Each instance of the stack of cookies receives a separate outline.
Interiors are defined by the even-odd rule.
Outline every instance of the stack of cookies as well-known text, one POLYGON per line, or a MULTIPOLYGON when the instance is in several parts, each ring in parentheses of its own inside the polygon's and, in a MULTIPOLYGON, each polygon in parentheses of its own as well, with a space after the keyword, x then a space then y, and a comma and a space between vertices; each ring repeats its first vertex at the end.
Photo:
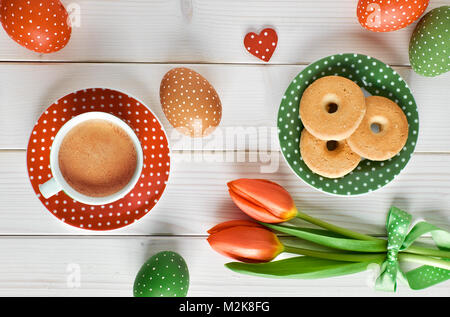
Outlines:
POLYGON ((325 76, 312 83, 305 91, 300 102, 300 115, 304 128, 301 134, 300 145, 301 156, 306 165, 315 173, 328 178, 338 178, 344 176, 354 170, 363 158, 376 161, 388 160, 400 152, 406 143, 408 136, 408 121, 401 108, 388 98, 377 96, 365 97, 363 92, 359 86, 349 79, 338 76, 325 76))

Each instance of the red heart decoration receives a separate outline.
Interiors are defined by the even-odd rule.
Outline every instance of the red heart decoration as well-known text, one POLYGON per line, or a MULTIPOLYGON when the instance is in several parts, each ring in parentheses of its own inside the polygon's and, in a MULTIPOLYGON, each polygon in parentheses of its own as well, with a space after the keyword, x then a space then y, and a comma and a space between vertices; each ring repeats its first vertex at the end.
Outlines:
POLYGON ((271 28, 266 28, 261 31, 259 35, 252 32, 247 34, 244 39, 244 44, 248 52, 260 59, 266 62, 270 60, 276 48, 278 40, 277 34, 275 30, 271 28))

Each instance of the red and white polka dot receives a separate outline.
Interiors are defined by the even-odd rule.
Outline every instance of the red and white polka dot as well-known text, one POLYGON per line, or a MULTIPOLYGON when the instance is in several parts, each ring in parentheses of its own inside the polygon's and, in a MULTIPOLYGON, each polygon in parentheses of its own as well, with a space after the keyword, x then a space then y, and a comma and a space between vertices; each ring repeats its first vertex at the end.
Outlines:
POLYGON ((66 46, 71 36, 72 28, 69 21, 69 17, 68 13, 61 2, 58 0, 2 0, 0 3, 0 20, 5 30, 12 39, 26 48, 39 53, 52 53, 60 50, 66 46))
POLYGON ((261 31, 259 35, 252 32, 247 34, 244 39, 244 45, 247 51, 256 57, 266 62, 270 60, 276 48, 278 42, 278 38, 277 34, 275 30, 271 28, 266 28, 261 31))
POLYGON ((366 29, 376 32, 389 32, 404 28, 418 19, 424 12, 429 4, 429 0, 359 0, 357 8, 357 16, 360 23, 366 29))
POLYGON ((160 123, 153 113, 144 105, 135 99, 123 93, 107 89, 86 89, 65 96, 52 105, 41 115, 32 132, 29 140, 27 154, 27 165, 30 182, 37 196, 48 210, 59 219, 66 223, 79 228, 91 230, 108 230, 117 229, 128 225, 138 220, 144 216, 156 205, 164 191, 168 180, 170 169, 170 152, 166 135, 160 123), (99 206, 92 206, 80 203, 72 199, 63 192, 61 192, 46 200, 40 193, 39 185, 44 183, 52 177, 49 163, 50 150, 53 139, 63 124, 75 116, 90 111, 98 111, 110 113, 122 119, 133 129, 140 140, 144 154, 144 164, 141 177, 133 190, 123 198, 111 204, 99 206))

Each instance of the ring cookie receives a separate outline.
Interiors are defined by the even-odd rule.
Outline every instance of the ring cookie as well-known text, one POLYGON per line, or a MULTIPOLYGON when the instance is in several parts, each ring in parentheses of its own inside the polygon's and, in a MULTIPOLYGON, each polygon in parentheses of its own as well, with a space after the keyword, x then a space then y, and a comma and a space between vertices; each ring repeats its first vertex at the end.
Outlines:
POLYGON ((300 150, 302 158, 306 165, 315 173, 328 178, 339 178, 349 173, 356 168, 361 160, 359 155, 352 151, 345 140, 339 141, 326 141, 315 138, 314 136, 305 129, 302 130, 300 144, 300 150))
POLYGON ((300 102, 300 116, 303 124, 308 131, 317 138, 324 140, 343 140, 348 138, 359 126, 366 112, 365 99, 364 95, 359 86, 352 81, 346 78, 338 76, 327 76, 314 81, 304 92, 300 102))
POLYGON ((366 98, 366 114, 361 124, 355 132, 347 141, 352 150, 361 156, 368 159, 376 161, 381 161, 389 159, 393 157, 402 150, 407 141, 409 128, 407 119, 401 108, 395 103, 387 98, 379 96, 371 96, 366 98))

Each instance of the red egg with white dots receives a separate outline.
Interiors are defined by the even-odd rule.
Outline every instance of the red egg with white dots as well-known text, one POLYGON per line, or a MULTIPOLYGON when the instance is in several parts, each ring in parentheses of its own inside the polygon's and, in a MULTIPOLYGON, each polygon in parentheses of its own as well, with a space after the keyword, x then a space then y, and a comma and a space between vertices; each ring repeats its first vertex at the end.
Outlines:
POLYGON ((174 68, 165 74, 161 82, 160 91, 160 98, 163 111, 168 121, 180 132, 186 135, 197 138, 206 136, 212 133, 220 123, 222 115, 222 107, 220 99, 214 87, 200 74, 193 70, 188 68, 174 68))
POLYGON ((39 53, 51 53, 56 52, 65 47, 70 39, 72 30, 69 19, 69 15, 62 3, 58 0, 2 0, 0 3, 0 20, 4 29, 13 40, 26 48, 39 53))
POLYGON ((365 28, 371 31, 378 32, 389 32, 404 28, 418 19, 425 11, 429 3, 429 0, 359 0, 357 8, 357 16, 360 24, 365 28))

